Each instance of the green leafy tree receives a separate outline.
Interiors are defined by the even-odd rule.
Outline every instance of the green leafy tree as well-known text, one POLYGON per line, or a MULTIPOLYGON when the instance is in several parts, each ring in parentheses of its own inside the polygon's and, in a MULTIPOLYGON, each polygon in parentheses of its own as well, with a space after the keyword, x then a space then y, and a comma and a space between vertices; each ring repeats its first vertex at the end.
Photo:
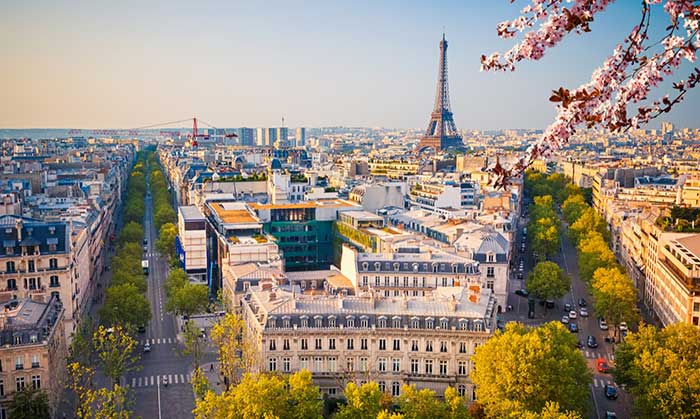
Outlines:
POLYGON ((139 326, 148 324, 151 316, 150 304, 146 298, 134 285, 128 284, 122 284, 107 288, 104 304, 99 311, 102 324, 107 325, 120 325, 139 326))
POLYGON ((615 257, 604 238, 597 232, 593 231, 580 241, 577 247, 578 251, 578 258, 579 272, 582 279, 589 283, 592 280, 593 274, 598 268, 608 268, 617 266, 617 262, 615 257))
POLYGON ((637 300, 636 290, 631 279, 616 267, 610 268, 598 268, 593 275, 591 291, 594 299, 594 308, 597 313, 605 318, 607 322, 615 326, 616 333, 617 327, 621 322, 637 323, 638 317, 636 306, 637 300))
POLYGON ((202 339, 200 331, 192 320, 185 321, 184 332, 185 349, 184 353, 193 357, 195 369, 199 369, 199 364, 204 347, 204 343, 202 339))
POLYGON ((155 207, 157 208, 154 217, 155 224, 157 229, 160 229, 163 224, 170 223, 175 223, 177 219, 176 213, 171 206, 167 204, 155 207))
POLYGON ((172 291, 166 302, 166 308, 169 312, 189 317, 195 314, 202 313, 207 310, 209 303, 209 295, 208 286, 201 284, 192 284, 188 282, 185 285, 172 291))
POLYGON ((197 367, 192 374, 192 379, 191 381, 193 389, 193 392, 198 400, 204 400, 208 392, 211 391, 210 384, 204 373, 199 366, 197 367))
POLYGON ((156 243, 156 247, 159 252, 163 255, 171 259, 176 257, 175 250, 175 240, 178 233, 177 228, 173 223, 166 223, 161 226, 159 233, 159 237, 156 243))
POLYGON ((572 224, 577 221, 585 209, 589 208, 589 207, 584 198, 583 195, 577 194, 573 194, 566 199, 562 205, 562 212, 563 216, 567 223, 572 224))
POLYGON ((80 319, 72 338, 69 350, 69 362, 78 362, 84 365, 92 365, 95 360, 93 340, 93 336, 97 326, 95 321, 89 314, 80 319))
POLYGON ((28 386, 23 389, 12 394, 12 398, 8 405, 8 412, 10 418, 17 419, 27 419, 50 418, 49 402, 47 394, 43 391, 33 389, 28 386))
POLYGON ((569 276, 565 274, 559 266, 553 262, 545 261, 537 264, 528 276, 526 280, 526 287, 530 293, 541 299, 558 299, 567 293, 571 285, 571 280, 569 276))
POLYGON ((93 338, 93 343, 97 356, 98 362, 106 376, 111 378, 115 383, 119 383, 120 379, 126 372, 138 370, 140 357, 138 352, 136 351, 137 341, 128 333, 127 329, 121 326, 115 326, 108 329, 100 325, 95 332, 93 338))
POLYGON ((574 223, 569 226, 569 236, 577 243, 582 239, 592 232, 598 232, 605 240, 609 240, 609 233, 607 229, 607 224, 603 218, 599 216, 593 208, 587 206, 581 213, 574 223))
POLYGON ((211 339, 215 343, 218 350, 218 356, 221 374, 225 377, 225 381, 227 384, 238 382, 238 378, 242 374, 253 372, 259 363, 257 347, 247 334, 247 329, 244 321, 238 316, 232 313, 228 313, 211 328, 211 339))
POLYGON ((398 399, 399 409, 406 419, 435 419, 445 417, 446 412, 444 404, 437 400, 435 392, 429 389, 424 389, 418 390, 415 386, 403 385, 402 392, 398 399))
POLYGON ((139 243, 142 241, 144 234, 141 224, 131 221, 133 222, 129 222, 124 226, 119 234, 118 241, 120 244, 131 243, 139 243))
POLYGON ((484 344, 478 347, 472 359, 475 365, 470 376, 475 385, 478 399, 488 417, 506 417, 516 405, 522 410, 541 412, 546 406, 547 402, 556 402, 566 410, 584 413, 588 402, 588 387, 591 382, 591 374, 581 353, 576 347, 576 338, 558 322, 551 322, 540 326, 529 328, 519 323, 507 323, 504 333, 499 332, 484 344))
POLYGON ((630 333, 625 340, 617 349, 616 354, 615 381, 620 384, 625 384, 629 392, 633 395, 635 403, 635 417, 650 419, 660 419, 665 418, 686 419, 697 418, 700 411, 700 329, 685 323, 677 323, 661 330, 649 325, 642 325, 636 333, 630 333))
POLYGON ((558 218, 547 217, 538 219, 534 224, 534 231, 532 245, 533 243, 533 249, 539 254, 546 258, 548 258, 556 254, 560 247, 559 222, 558 218))
POLYGON ((168 275, 165 282, 164 286, 165 292, 167 297, 174 295, 177 290, 185 286, 189 281, 187 275, 184 270, 180 268, 176 268, 171 270, 168 275))

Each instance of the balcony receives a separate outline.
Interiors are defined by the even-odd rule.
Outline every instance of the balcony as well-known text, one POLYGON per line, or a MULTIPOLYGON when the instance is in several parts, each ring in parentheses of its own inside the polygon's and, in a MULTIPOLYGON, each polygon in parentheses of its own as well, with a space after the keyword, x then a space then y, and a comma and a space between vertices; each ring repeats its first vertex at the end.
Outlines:
POLYGON ((40 366, 39 362, 32 362, 32 368, 39 368, 40 366))
POLYGON ((23 369, 23 364, 16 364, 15 369, 16 370, 23 370, 24 368, 23 369))

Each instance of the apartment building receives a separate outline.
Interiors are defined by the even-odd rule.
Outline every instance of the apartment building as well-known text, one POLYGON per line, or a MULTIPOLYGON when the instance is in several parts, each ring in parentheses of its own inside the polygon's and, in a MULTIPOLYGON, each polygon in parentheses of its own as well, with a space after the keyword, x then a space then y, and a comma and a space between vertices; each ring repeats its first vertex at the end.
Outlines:
POLYGON ((338 395, 348 382, 364 383, 370 380, 376 381, 382 390, 396 396, 400 395, 402 385, 415 385, 419 388, 430 388, 440 395, 450 385, 469 400, 474 400, 474 387, 469 378, 474 350, 491 336, 496 326, 494 305, 495 301, 488 292, 461 287, 442 287, 425 296, 387 298, 371 291, 358 296, 332 295, 311 296, 277 286, 270 281, 262 281, 259 286, 251 286, 241 301, 241 310, 248 326, 248 336, 259 350, 259 370, 292 373, 304 369, 311 371, 315 382, 326 395, 338 395))
POLYGON ((192 281, 206 282, 207 278, 207 269, 208 265, 206 243, 207 239, 205 218, 196 206, 180 206, 178 209, 178 234, 176 242, 176 247, 178 255, 185 271, 192 281))
POLYGON ((0 316, 0 418, 8 418, 7 406, 14 393, 30 386, 34 389, 45 391, 48 396, 50 409, 53 413, 60 402, 60 397, 63 391, 67 350, 63 321, 64 311, 63 306, 57 297, 51 297, 46 304, 30 298, 14 299, 4 302, 0 316))

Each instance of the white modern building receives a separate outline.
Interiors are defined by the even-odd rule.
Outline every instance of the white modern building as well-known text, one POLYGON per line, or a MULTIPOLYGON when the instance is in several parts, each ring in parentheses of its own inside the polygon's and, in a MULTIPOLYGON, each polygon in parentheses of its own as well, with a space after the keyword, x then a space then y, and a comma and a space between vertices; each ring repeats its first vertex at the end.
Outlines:
POLYGON ((207 266, 207 260, 206 243, 207 239, 205 218, 196 206, 180 206, 178 209, 178 225, 179 257, 184 266, 185 271, 191 279, 200 282, 206 282, 207 266))

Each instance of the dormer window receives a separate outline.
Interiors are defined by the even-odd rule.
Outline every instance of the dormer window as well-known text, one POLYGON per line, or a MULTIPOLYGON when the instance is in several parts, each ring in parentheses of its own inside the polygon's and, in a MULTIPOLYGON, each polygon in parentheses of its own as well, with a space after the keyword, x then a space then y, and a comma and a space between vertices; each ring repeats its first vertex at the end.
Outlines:
POLYGON ((369 270, 368 269, 368 264, 367 262, 363 262, 362 265, 362 269, 365 271, 369 270))
POLYGON ((432 318, 428 318, 425 320, 426 328, 429 329, 433 329, 434 327, 434 320, 432 318))
POLYGON ((394 271, 399 271, 400 269, 400 264, 398 263, 394 263, 393 265, 394 271))
POLYGON ((374 265, 375 271, 380 271, 381 267, 381 266, 380 262, 375 262, 374 265))
POLYGON ((495 262, 495 255, 492 253, 488 253, 487 256, 487 262, 489 262, 491 263, 495 262))
POLYGON ((446 318, 442 318, 440 321, 440 325, 441 329, 445 330, 449 328, 449 320, 446 318))
POLYGON ((381 328, 386 328, 387 321, 386 317, 382 317, 384 316, 378 318, 378 327, 381 328))
POLYGON ((315 327, 320 328, 323 326, 323 322, 322 317, 318 316, 314 318, 315 322, 315 327))

